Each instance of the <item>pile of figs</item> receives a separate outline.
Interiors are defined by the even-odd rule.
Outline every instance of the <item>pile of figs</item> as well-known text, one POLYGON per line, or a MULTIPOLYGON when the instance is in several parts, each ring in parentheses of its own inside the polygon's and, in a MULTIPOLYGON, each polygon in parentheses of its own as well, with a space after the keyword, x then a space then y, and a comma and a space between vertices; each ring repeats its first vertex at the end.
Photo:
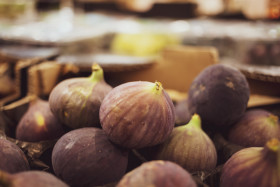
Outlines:
POLYGON ((63 80, 54 87, 47 100, 36 97, 30 102, 29 107, 16 126, 14 137, 0 136, 0 186, 7 187, 27 186, 90 187, 98 186, 117 187, 197 187, 201 186, 212 187, 256 187, 260 186, 273 187, 280 187, 280 123, 277 115, 268 110, 263 109, 247 108, 250 95, 250 89, 246 78, 239 70, 225 64, 215 64, 207 67, 194 79, 188 92, 188 96, 181 101, 174 102, 160 82, 136 81, 123 83, 113 87, 105 81, 103 69, 95 63, 92 67, 92 74, 88 77, 74 77, 63 80), (40 170, 33 165, 38 162, 49 167, 40 170), (44 145, 50 145, 47 149, 43 149, 44 145))

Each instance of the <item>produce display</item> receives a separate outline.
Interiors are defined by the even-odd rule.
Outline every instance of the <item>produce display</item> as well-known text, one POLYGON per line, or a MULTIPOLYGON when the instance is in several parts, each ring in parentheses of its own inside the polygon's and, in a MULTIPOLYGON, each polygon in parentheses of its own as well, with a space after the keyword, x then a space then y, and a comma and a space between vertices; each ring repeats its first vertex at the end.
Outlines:
POLYGON ((39 97, 29 102, 24 113, 16 125, 4 124, 0 121, 0 186, 35 186, 108 187, 145 187, 149 186, 172 187, 227 187, 236 186, 256 187, 261 186, 276 187, 280 185, 279 169, 280 131, 278 115, 266 110, 249 109, 248 104, 250 93, 249 85, 244 75, 237 69, 228 65, 220 64, 209 65, 198 74, 193 81, 186 98, 178 102, 172 100, 167 90, 158 79, 154 82, 144 81, 131 81, 112 86, 106 82, 102 67, 96 63, 92 67, 92 74, 88 77, 70 77, 60 81, 51 91, 47 101, 39 97), (16 132, 5 135, 5 127, 16 132))

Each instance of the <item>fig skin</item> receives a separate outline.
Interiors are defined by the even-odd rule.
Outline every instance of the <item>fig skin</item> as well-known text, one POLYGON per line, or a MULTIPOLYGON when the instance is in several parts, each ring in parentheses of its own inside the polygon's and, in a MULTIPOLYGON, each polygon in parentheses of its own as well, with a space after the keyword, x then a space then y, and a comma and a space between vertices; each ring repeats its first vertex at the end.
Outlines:
POLYGON ((120 180, 116 187, 145 187, 149 186, 158 187, 170 187, 174 186, 179 187, 195 187, 197 186, 189 172, 185 170, 180 166, 175 163, 168 161, 157 160, 153 161, 146 162, 141 165, 128 173, 120 180))
POLYGON ((280 126, 278 117, 270 112, 263 109, 252 109, 245 112, 245 113, 239 121, 235 124, 233 126, 229 131, 228 140, 231 142, 244 147, 261 147, 265 146, 266 142, 272 138, 276 138, 280 139, 280 126))
POLYGON ((65 80, 61 82, 51 91, 49 99, 50 106, 51 110, 56 117, 64 124, 70 128, 75 129, 85 127, 100 127, 99 112, 100 107, 101 103, 104 98, 112 88, 110 85, 105 82, 102 68, 97 64, 92 65, 92 73, 90 77, 82 77, 70 78, 65 80))
POLYGON ((191 114, 195 113, 199 114, 202 120, 202 124, 206 127, 211 128, 227 128, 241 118, 245 111, 247 107, 248 102, 250 93, 249 85, 247 81, 245 76, 237 69, 233 67, 227 65, 221 64, 215 64, 209 66, 202 71, 193 81, 188 92, 188 107, 191 114))
POLYGON ((190 120, 192 116, 189 111, 187 101, 188 103, 187 97, 186 99, 179 101, 175 106, 175 122, 176 126, 184 125, 188 123, 190 120))
POLYGON ((86 127, 70 131, 70 132, 61 137, 55 145, 52 154, 52 164, 54 172, 57 176, 72 187, 84 187, 101 185, 117 181, 123 176, 126 170, 128 161, 128 151, 120 148, 111 143, 102 129, 91 127, 86 127))
POLYGON ((174 162, 178 164, 185 169, 190 172, 203 171, 209 171, 215 168, 217 161, 217 152, 215 147, 212 141, 209 137, 201 128, 201 121, 199 115, 195 114, 192 117, 192 118, 188 124, 181 126, 175 127, 172 132, 169 138, 162 144, 157 147, 154 155, 154 159, 159 160, 168 160, 174 162))
POLYGON ((38 171, 32 170, 34 171, 27 171, 21 172, 14 174, 9 174, 2 171, 0 171, 0 186, 3 187, 55 187, 69 187, 67 184, 60 180, 58 178, 51 174, 43 171, 38 171))
POLYGON ((161 143, 167 139, 175 125, 175 110, 172 101, 159 82, 136 81, 122 84, 114 88, 104 99, 100 108, 100 117, 101 125, 107 135, 111 141, 120 146, 132 149, 135 148, 141 148, 156 145, 161 143))
POLYGON ((223 167, 221 176, 220 187, 235 187, 239 186, 254 187, 280 187, 279 162, 279 158, 277 159, 279 156, 280 144, 278 139, 273 139, 268 141, 264 147, 253 147, 245 148, 233 154, 231 158, 225 163, 223 167))
POLYGON ((0 139, 0 159, 1 157, 0 166, 0 170, 10 173, 15 173, 29 170, 30 168, 28 161, 25 155, 21 149, 15 144, 5 139, 0 139))
POLYGON ((57 139, 62 136, 65 132, 63 126, 53 114, 50 109, 48 101, 43 100, 39 98, 36 99, 30 103, 28 110, 26 112, 22 117, 19 122, 19 123, 16 128, 16 139, 23 141, 31 142, 35 142, 51 140, 57 139))

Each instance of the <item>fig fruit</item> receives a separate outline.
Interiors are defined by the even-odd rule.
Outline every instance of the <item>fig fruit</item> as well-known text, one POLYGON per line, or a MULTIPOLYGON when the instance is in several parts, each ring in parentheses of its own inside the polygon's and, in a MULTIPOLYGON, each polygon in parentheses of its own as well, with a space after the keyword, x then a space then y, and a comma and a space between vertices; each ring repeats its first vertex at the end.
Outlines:
POLYGON ((100 119, 101 125, 107 135, 111 141, 121 146, 128 148, 140 148, 148 146, 152 146, 163 142, 170 134, 175 124, 175 115, 174 106, 169 96, 163 88, 160 82, 135 81, 122 84, 114 88, 104 99, 100 108, 100 119))
POLYGON ((182 167, 175 163, 168 161, 157 160, 153 161, 146 162, 141 165, 133 170, 127 173, 119 182, 116 187, 146 187, 150 186, 157 187, 170 187, 174 186, 179 187, 195 187, 197 186, 195 182, 189 172, 183 169, 182 167))
POLYGON ((266 143, 269 140, 273 138, 279 138, 280 140, 280 126, 278 116, 277 116, 266 110, 262 109, 252 109, 245 112, 245 113, 239 121, 233 125, 233 127, 229 130, 228 139, 231 142, 244 147, 263 147, 266 143))
POLYGON ((224 165, 222 171, 220 183, 220 187, 235 187, 239 186, 254 187, 280 187, 279 159, 280 147, 280 143, 278 139, 270 139, 264 147, 253 147, 245 148, 239 151, 234 154, 230 158, 224 165))
POLYGON ((0 139, 0 159, 1 157, 0 166, 0 170, 5 171, 9 173, 15 173, 23 171, 29 170, 30 168, 28 161, 24 153, 17 145, 13 143, 8 140, 4 139, 0 139))
POLYGON ((54 172, 57 176, 71 186, 80 187, 84 187, 101 185, 117 181, 123 176, 126 170, 128 161, 128 151, 122 149, 111 143, 102 129, 91 127, 86 127, 74 130, 73 130, 65 134, 58 140, 53 149, 52 156, 52 164, 54 172))
POLYGON ((30 104, 27 111, 24 114, 20 120, 16 128, 16 139, 23 141, 32 142, 44 141, 49 140, 53 140, 58 138, 62 136, 65 132, 62 125, 58 120, 53 114, 50 109, 49 104, 49 102, 38 98, 34 100, 30 103, 30 104))
POLYGON ((27 171, 21 172, 14 174, 9 174, 2 171, 0 171, 0 186, 3 187, 69 187, 68 185, 53 175, 47 172, 41 171, 37 171, 33 170, 35 171, 27 171))
POLYGON ((159 145, 155 154, 155 159, 160 160, 167 160, 172 161, 178 164, 190 172, 203 171, 209 171, 215 168, 217 161, 217 154, 216 149, 212 141, 206 133, 202 130, 201 125, 201 121, 199 115, 194 114, 188 124, 181 126, 175 127, 172 132, 170 136, 163 144, 159 145))
POLYGON ((180 125, 184 125, 189 122, 192 116, 189 111, 187 102, 189 101, 186 99, 179 101, 175 106, 175 123, 178 127, 180 125))
POLYGON ((246 110, 249 98, 250 92, 249 86, 245 76, 236 68, 223 64, 214 64, 216 65, 211 65, 204 69, 193 81, 188 92, 188 107, 191 114, 195 113, 199 114, 202 120, 204 127, 208 127, 210 128, 214 127, 227 128, 238 120, 239 120, 246 110))
POLYGON ((100 127, 99 112, 100 106, 102 101, 107 93, 112 90, 111 86, 105 82, 102 68, 97 64, 92 65, 92 72, 91 76, 87 77, 80 77, 70 78, 63 81, 54 87, 50 94, 49 101, 51 110, 56 117, 64 124, 70 128, 75 129, 83 127, 100 127))

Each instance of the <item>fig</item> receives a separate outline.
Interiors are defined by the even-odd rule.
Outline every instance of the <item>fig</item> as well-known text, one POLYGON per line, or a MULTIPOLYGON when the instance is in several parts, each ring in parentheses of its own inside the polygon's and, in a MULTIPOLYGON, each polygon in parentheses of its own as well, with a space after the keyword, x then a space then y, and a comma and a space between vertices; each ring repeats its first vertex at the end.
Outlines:
POLYGON ((129 172, 124 176, 122 178, 119 182, 116 187, 146 187, 150 186, 157 187, 170 187, 174 186, 179 187, 195 187, 197 186, 190 173, 177 164, 169 161, 156 160, 152 161, 146 162, 141 165, 133 170, 129 172))
POLYGON ((132 149, 133 148, 139 148, 156 145, 161 143, 168 138, 175 124, 175 111, 173 103, 169 96, 163 88, 160 82, 156 82, 154 83, 146 81, 135 81, 133 82, 127 82, 116 87, 110 92, 106 96, 103 101, 100 108, 100 119, 101 125, 107 135, 112 142, 121 146, 132 149))
POLYGON ((53 175, 47 172, 43 171, 38 171, 35 170, 31 171, 27 171, 21 172, 14 174, 9 174, 2 171, 0 171, 0 186, 3 187, 55 187, 69 187, 68 185, 53 175))
POLYGON ((16 139, 23 141, 32 142, 36 142, 56 139, 62 136, 65 132, 63 126, 53 114, 50 109, 48 101, 43 100, 39 98, 36 99, 30 102, 28 109, 24 114, 20 120, 16 128, 16 139))
POLYGON ((218 128, 222 129, 227 128, 240 119, 246 110, 249 98, 250 92, 249 85, 245 76, 236 68, 228 65, 222 64, 215 64, 207 67, 201 72, 197 76, 193 81, 188 92, 188 108, 191 114, 195 113, 199 114, 202 120, 203 124, 205 128, 218 128))
POLYGON ((229 131, 228 140, 231 142, 244 147, 261 147, 265 146, 266 142, 271 139, 274 138, 279 138, 280 140, 280 126, 278 116, 277 116, 266 110, 262 109, 252 109, 245 112, 245 113, 239 121, 233 125, 233 126, 229 131))
POLYGON ((52 154, 52 165, 55 174, 69 185, 75 187, 84 187, 102 185, 117 181, 124 175, 127 167, 128 159, 128 151, 120 148, 110 142, 103 130, 95 127, 85 127, 70 131, 61 137, 54 146, 52 154))
POLYGON ((203 171, 209 171, 215 168, 217 161, 217 154, 216 149, 212 141, 206 133, 202 130, 201 125, 201 120, 198 114, 194 114, 188 124, 181 126, 175 127, 172 132, 169 138, 162 144, 158 146, 155 155, 155 159, 160 160, 168 160, 174 162, 178 164, 190 172, 203 171))
POLYGON ((9 173, 15 173, 23 171, 29 170, 30 168, 28 161, 24 153, 16 144, 5 139, 0 139, 0 159, 1 157, 0 166, 0 170, 5 171, 9 173))
POLYGON ((49 98, 49 102, 51 110, 56 117, 64 124, 70 128, 75 129, 83 127, 100 127, 99 112, 100 106, 102 101, 107 93, 112 90, 111 86, 105 82, 102 68, 97 64, 92 65, 92 74, 88 77, 79 77, 71 78, 64 80, 54 87, 50 94, 49 98))
POLYGON ((189 101, 186 99, 179 101, 175 106, 175 123, 178 127, 180 125, 184 125, 189 122, 192 116, 189 111, 187 102, 189 101))
POLYGON ((253 147, 245 148, 239 151, 232 155, 229 159, 224 165, 222 171, 220 183, 220 187, 235 187, 239 186, 254 187, 280 187, 279 159, 280 147, 280 143, 278 139, 270 139, 264 147, 253 147))

